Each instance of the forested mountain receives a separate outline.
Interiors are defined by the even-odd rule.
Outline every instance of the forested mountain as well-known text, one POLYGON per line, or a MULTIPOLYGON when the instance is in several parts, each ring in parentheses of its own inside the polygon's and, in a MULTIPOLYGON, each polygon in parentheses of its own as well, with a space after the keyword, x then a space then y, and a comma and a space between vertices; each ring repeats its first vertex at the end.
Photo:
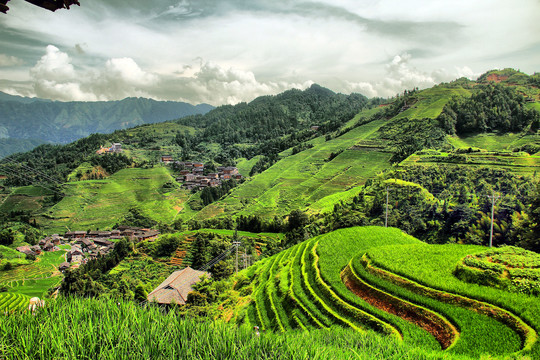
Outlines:
MULTIPOLYGON (((96 134, 67 145, 43 145, 27 153, 14 155, 7 161, 30 164, 34 168, 60 181, 65 181, 70 172, 85 161, 104 158, 94 156, 97 149, 112 142, 123 143, 126 150, 140 149, 149 153, 163 148, 178 159, 209 162, 227 165, 233 165, 236 158, 243 157, 251 158, 257 155, 273 156, 276 160, 277 153, 331 131, 337 129, 365 107, 378 103, 377 99, 370 101, 364 96, 357 94, 348 95, 336 94, 317 85, 313 86, 305 91, 291 90, 279 95, 260 97, 248 104, 244 103, 233 106, 228 105, 219 107, 205 115, 191 116, 171 122, 153 125, 144 125, 128 130, 120 130, 110 134, 96 134), (316 132, 310 128, 315 125, 319 127, 316 132)), ((151 113, 151 108, 145 108, 141 99, 127 99, 117 104, 135 113, 141 107, 151 113), (130 105, 137 105, 133 110, 130 105)), ((30 184, 31 178, 20 178, 13 184, 24 185, 30 184)), ((155 158, 142 157, 138 159, 140 163, 147 161, 157 160, 157 153, 155 158)), ((149 100, 144 104, 148 105, 156 102, 149 100)))
MULTIPOLYGON (((0 138, 41 140, 43 142, 68 143, 94 133, 109 133, 115 130, 128 128, 139 125, 175 119, 190 115, 203 114, 214 108, 208 104, 193 105, 181 102, 163 102, 141 98, 129 98, 119 101, 97 102, 62 102, 33 99, 12 96, 5 94, 0 94, 0 138)), ((10 151, 6 148, 4 154, 10 151)))

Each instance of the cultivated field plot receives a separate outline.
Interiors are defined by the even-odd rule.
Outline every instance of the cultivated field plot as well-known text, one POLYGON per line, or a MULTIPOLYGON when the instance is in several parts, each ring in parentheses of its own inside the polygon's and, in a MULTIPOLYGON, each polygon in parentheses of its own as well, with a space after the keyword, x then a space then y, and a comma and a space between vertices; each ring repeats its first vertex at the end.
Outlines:
POLYGON ((50 288, 60 283, 62 279, 62 275, 57 268, 61 263, 65 261, 65 251, 59 251, 55 252, 45 252, 38 256, 36 260, 30 264, 26 265, 16 266, 12 270, 0 272, 0 285, 8 286, 9 292, 24 294, 31 297, 35 296, 40 297, 50 288))
POLYGON ((462 259, 462 262, 457 265, 455 273, 457 277, 465 281, 505 289, 514 292, 540 296, 540 256, 536 253, 516 247, 502 247, 473 255, 469 255, 462 259))
POLYGON ((0 294, 0 314, 8 313, 26 309, 28 306, 30 297, 21 294, 9 293, 5 292, 0 294))
POLYGON ((521 153, 508 153, 504 154, 496 153, 486 153, 452 154, 434 151, 425 151, 418 154, 414 154, 410 156, 399 165, 402 166, 407 166, 419 164, 425 165, 448 164, 454 164, 464 166, 470 166, 474 167, 485 166, 502 168, 518 174, 530 175, 540 171, 540 156, 536 155, 529 155, 521 153))
POLYGON ((259 263, 239 275, 241 285, 234 288, 240 294, 247 294, 251 302, 232 317, 238 322, 282 332, 292 329, 328 329, 334 326, 343 326, 359 332, 376 331, 396 340, 426 349, 438 349, 450 353, 479 357, 488 354, 492 356, 520 352, 536 358, 540 352, 537 330, 540 326, 540 303, 536 297, 520 294, 514 294, 501 290, 460 281, 452 274, 463 256, 485 252, 485 248, 479 246, 447 245, 428 245, 393 228, 360 227, 339 230, 304 242, 259 263))
POLYGON ((474 148, 483 149, 487 151, 495 151, 510 150, 528 144, 540 143, 540 136, 536 135, 527 135, 507 133, 509 134, 499 135, 491 133, 465 137, 449 136, 447 138, 449 143, 458 149, 474 148))
POLYGON ((66 188, 66 197, 52 208, 40 221, 48 232, 60 231, 64 232, 66 227, 75 229, 100 228, 109 228, 123 218, 130 208, 136 207, 145 215, 153 219, 170 223, 182 208, 184 203, 191 196, 186 191, 175 188, 169 192, 164 192, 163 185, 168 182, 175 182, 168 169, 161 167, 150 169, 125 169, 118 172, 106 180, 92 180, 67 183, 66 188))
POLYGON ((414 96, 412 101, 418 101, 412 103, 410 108, 399 114, 396 118, 422 119, 423 118, 435 118, 439 116, 445 106, 451 98, 455 96, 462 97, 471 97, 471 92, 469 90, 458 87, 459 88, 446 88, 442 86, 438 86, 424 90, 414 96))
POLYGON ((283 159, 262 173, 255 176, 248 182, 237 188, 225 199, 208 206, 198 214, 197 218, 202 219, 228 212, 240 215, 251 215, 255 214, 268 216, 288 214, 292 209, 304 208, 314 203, 321 201, 321 208, 326 208, 330 205, 322 199, 363 184, 369 178, 390 166, 389 161, 391 154, 377 151, 361 150, 350 150, 359 140, 371 138, 386 121, 378 120, 358 127, 333 140, 326 141, 322 138, 316 139, 314 147, 283 159), (330 155, 342 151, 339 155, 329 160, 330 155))

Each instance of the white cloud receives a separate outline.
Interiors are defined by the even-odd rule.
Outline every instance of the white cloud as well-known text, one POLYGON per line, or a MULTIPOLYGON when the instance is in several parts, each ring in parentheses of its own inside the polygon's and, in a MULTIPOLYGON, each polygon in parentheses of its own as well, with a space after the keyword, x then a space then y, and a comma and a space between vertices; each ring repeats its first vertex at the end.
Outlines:
POLYGON ((48 45, 46 49, 46 53, 29 72, 37 79, 44 79, 54 81, 64 81, 72 79, 75 77, 75 71, 70 58, 66 53, 62 52, 56 47, 52 45, 48 45))
POLYGON ((230 67, 226 68, 215 63, 202 61, 197 65, 184 65, 183 68, 190 68, 190 71, 182 75, 157 74, 143 70, 132 58, 117 58, 109 59, 100 68, 75 67, 71 58, 55 46, 49 45, 45 54, 30 71, 35 96, 57 100, 70 101, 118 100, 127 97, 146 97, 164 100, 173 100, 200 103, 204 102, 216 105, 227 103, 234 104, 243 101, 249 101, 258 96, 278 93, 291 88, 306 88, 314 82, 308 81, 302 83, 280 82, 262 82, 257 80, 253 72, 230 67))
POLYGON ((25 62, 23 60, 14 56, 4 55, 6 54, 0 54, 0 67, 8 67, 21 65, 25 62))
POLYGON ((370 96, 388 96, 414 86, 425 87, 462 76, 473 77, 493 68, 515 67, 529 73, 540 70, 539 20, 540 2, 536 0, 521 0, 519 6, 503 0, 406 1, 392 0, 320 0, 316 1, 228 0, 163 0, 158 2, 93 0, 72 9, 51 13, 22 1, 14 2, 9 14, 0 21, 0 46, 5 57, 0 56, 0 80, 17 82, 17 90, 21 91, 22 81, 31 81, 40 95, 64 99, 113 99, 128 96, 147 96, 159 99, 182 99, 194 102, 206 101, 214 104, 251 100, 257 95, 275 93, 291 87, 300 87, 312 81, 340 92, 358 91, 370 96), (31 73, 19 63, 4 67, 16 59, 35 65, 31 73), (36 63, 46 45, 44 40, 56 44, 36 63), (195 62, 196 58, 206 59, 201 63, 195 62))
POLYGON ((460 67, 455 67, 455 71, 450 72, 443 68, 435 69, 428 73, 418 69, 411 64, 412 56, 407 53, 394 56, 392 60, 385 66, 386 73, 382 80, 375 82, 345 82, 345 88, 351 92, 358 92, 370 97, 391 97, 407 89, 412 89, 416 87, 421 89, 431 87, 439 83, 453 80, 458 78, 465 77, 472 79, 476 79, 480 74, 474 73, 468 66, 460 67))

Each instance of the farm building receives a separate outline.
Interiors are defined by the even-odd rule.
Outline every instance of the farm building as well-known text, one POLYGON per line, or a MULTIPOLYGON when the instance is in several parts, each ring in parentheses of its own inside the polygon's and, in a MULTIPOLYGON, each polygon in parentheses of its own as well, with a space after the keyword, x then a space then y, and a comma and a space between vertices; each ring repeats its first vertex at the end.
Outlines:
POLYGON ((165 164, 169 164, 169 163, 173 162, 173 157, 170 155, 162 155, 161 158, 161 162, 165 164))
POLYGON ((203 271, 198 271, 188 267, 181 270, 173 272, 170 276, 148 295, 147 299, 151 302, 156 302, 160 304, 186 304, 188 294, 193 290, 192 286, 200 281, 200 278, 204 275, 208 275, 208 273, 203 271))
POLYGON ((16 249, 16 250, 27 255, 36 255, 34 251, 28 246, 21 246, 16 249))

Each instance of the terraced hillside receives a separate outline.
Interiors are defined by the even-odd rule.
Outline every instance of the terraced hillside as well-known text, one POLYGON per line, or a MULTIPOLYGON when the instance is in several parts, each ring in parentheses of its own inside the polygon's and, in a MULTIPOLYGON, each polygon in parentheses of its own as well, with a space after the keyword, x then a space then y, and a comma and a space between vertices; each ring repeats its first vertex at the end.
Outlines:
MULTIPOLYGON (((377 131, 387 120, 377 120, 357 127, 334 139, 327 141, 321 136, 311 142, 313 147, 294 155, 287 156, 262 173, 255 176, 248 182, 235 189, 223 200, 210 205, 203 209, 195 218, 201 219, 216 216, 226 213, 235 213, 239 215, 283 215, 294 209, 309 207, 313 211, 322 211, 332 207, 336 200, 324 201, 328 197, 334 197, 339 193, 363 184, 369 178, 390 167, 389 160, 392 154, 377 149, 353 148, 357 143, 363 140, 375 138, 377 131), (338 154, 334 158, 331 154, 338 154)), ((373 114, 373 110, 359 114, 353 123, 364 121, 373 114)))
POLYGON ((292 329, 329 329, 335 326, 351 328, 360 333, 373 330, 412 345, 478 357, 483 354, 498 355, 512 353, 529 354, 534 358, 540 354, 537 331, 540 327, 540 303, 537 297, 510 293, 499 289, 462 282, 453 275, 456 266, 464 256, 484 252, 485 248, 478 246, 448 245, 428 245, 394 228, 359 227, 340 230, 308 240, 274 256, 240 273, 234 291, 248 295, 249 305, 233 310, 237 322, 260 326, 263 330, 283 332, 292 329))
POLYGON ((39 219, 40 224, 46 228, 48 232, 64 232, 66 227, 75 229, 100 228, 111 227, 122 219, 131 208, 137 208, 146 216, 157 221, 172 222, 178 213, 182 211, 190 195, 176 187, 166 188, 164 184, 174 181, 168 169, 163 167, 157 167, 149 169, 141 169, 135 168, 121 170, 106 180, 90 180, 66 183, 65 188, 66 196, 39 219))
POLYGON ((12 270, 0 272, 0 287, 6 286, 11 293, 23 294, 30 297, 42 297, 50 288, 59 284, 64 276, 58 270, 58 266, 65 261, 65 251, 57 251, 55 252, 45 252, 38 256, 36 260, 28 264, 14 267, 12 270))
POLYGON ((0 314, 13 312, 26 309, 28 306, 30 298, 27 296, 21 294, 9 293, 0 293, 0 314))

